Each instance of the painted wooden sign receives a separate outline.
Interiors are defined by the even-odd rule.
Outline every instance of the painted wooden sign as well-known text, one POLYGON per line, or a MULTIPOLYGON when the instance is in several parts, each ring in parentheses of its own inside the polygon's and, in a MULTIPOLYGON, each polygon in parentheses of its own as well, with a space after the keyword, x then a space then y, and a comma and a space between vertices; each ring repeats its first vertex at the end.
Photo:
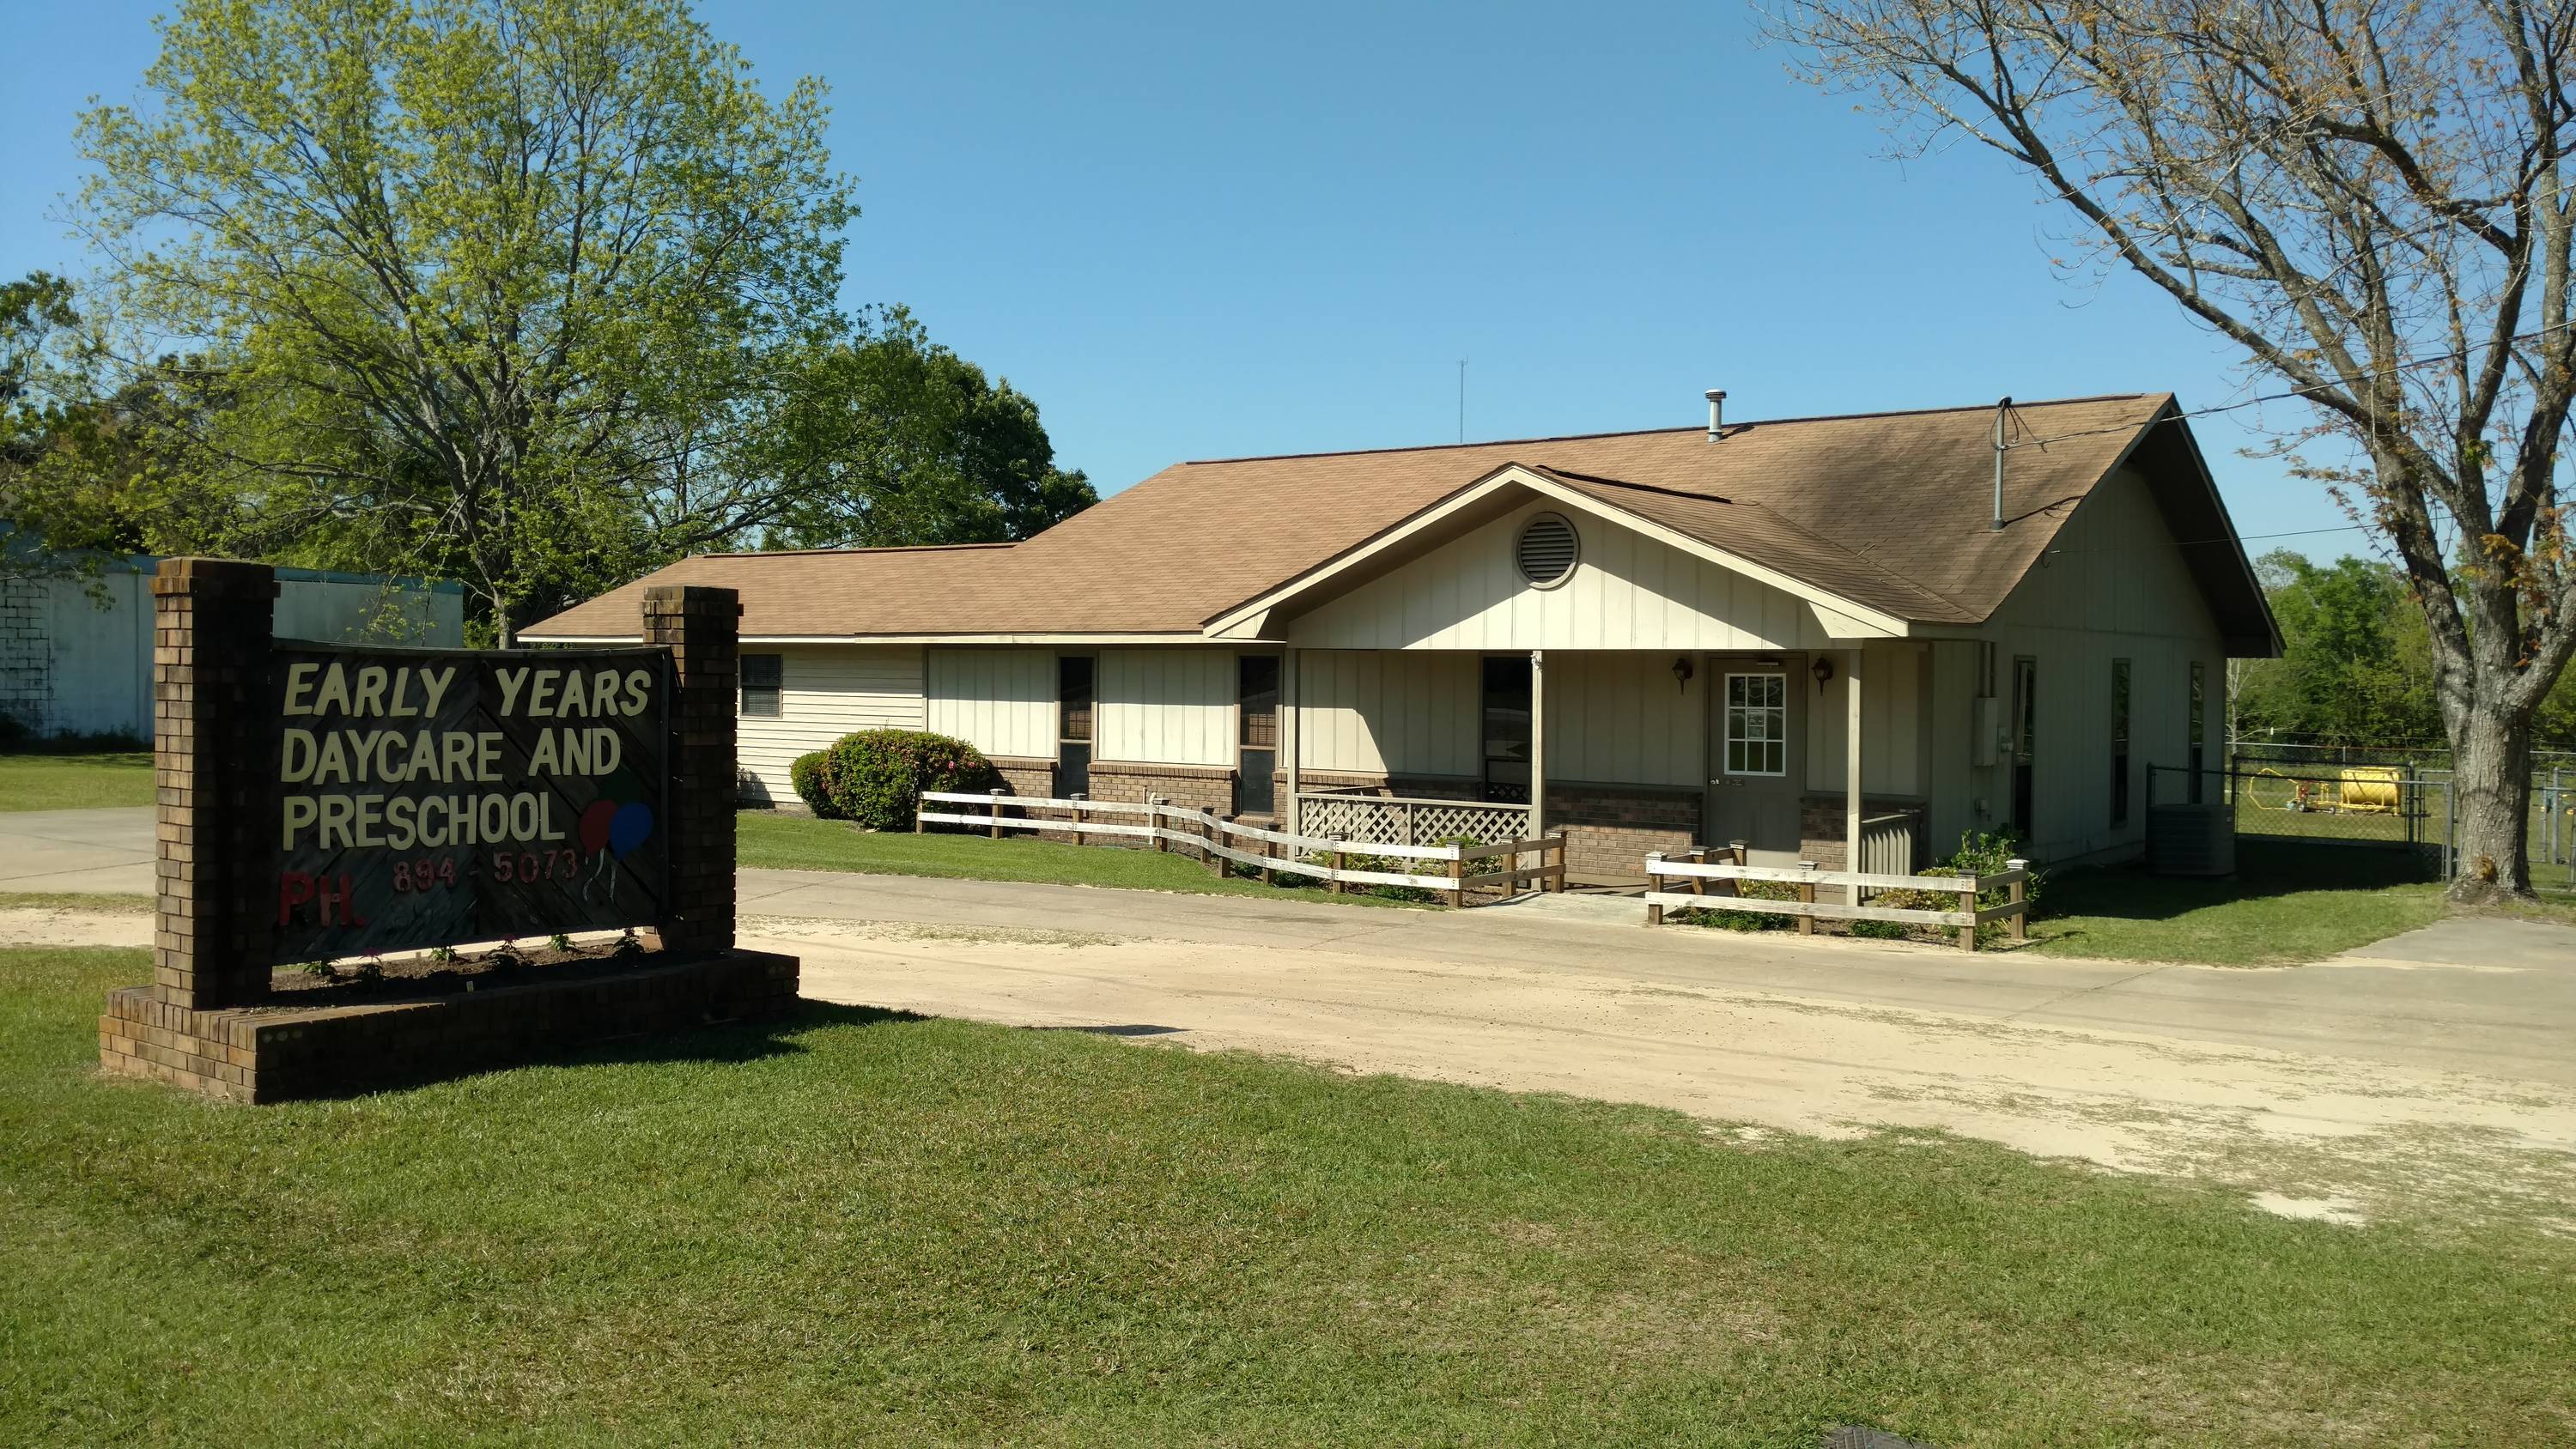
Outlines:
POLYGON ((279 641, 268 686, 277 723, 275 768, 276 909, 272 964, 652 923, 660 917, 669 882, 667 829, 669 658, 663 649, 488 651, 342 647, 279 641))

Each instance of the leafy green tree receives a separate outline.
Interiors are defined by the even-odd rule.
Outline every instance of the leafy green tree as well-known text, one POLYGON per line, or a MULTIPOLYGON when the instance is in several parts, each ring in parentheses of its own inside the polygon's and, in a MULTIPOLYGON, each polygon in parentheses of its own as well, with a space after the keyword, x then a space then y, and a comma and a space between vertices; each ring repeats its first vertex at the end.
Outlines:
POLYGON ((456 574, 479 596, 502 643, 526 617, 621 580, 644 563, 778 524, 793 496, 787 480, 746 470, 739 438, 762 429, 771 371, 836 336, 841 230, 856 210, 825 149, 822 87, 809 78, 775 99, 760 92, 737 50, 714 40, 677 0, 180 0, 138 102, 88 111, 79 134, 95 170, 78 216, 103 251, 120 321, 144 337, 208 339, 203 415, 186 419, 192 470, 236 500, 231 535, 278 553, 456 574))
POLYGON ((1027 538, 1098 500, 1083 473, 1058 470, 1034 401, 928 338, 916 320, 897 307, 874 335, 837 340, 808 354, 749 467, 786 481, 796 498, 766 537, 774 548, 994 542, 1027 538))
POLYGON ((2441 724, 2422 636, 2423 627, 2401 573, 2381 563, 2348 556, 2324 567, 2286 549, 2265 556, 2257 565, 2285 642, 2281 659, 2259 662, 2245 673, 2240 729, 2326 744, 2373 744, 2425 741, 2440 737, 2441 724))
POLYGON ((187 516, 197 497, 171 480, 168 416, 197 408, 188 395, 191 371, 173 363, 146 369, 112 391, 100 392, 93 336, 77 308, 71 284, 40 272, 0 287, 0 533, 0 569, 16 575, 95 579, 107 557, 146 549, 189 546, 215 519, 187 516))

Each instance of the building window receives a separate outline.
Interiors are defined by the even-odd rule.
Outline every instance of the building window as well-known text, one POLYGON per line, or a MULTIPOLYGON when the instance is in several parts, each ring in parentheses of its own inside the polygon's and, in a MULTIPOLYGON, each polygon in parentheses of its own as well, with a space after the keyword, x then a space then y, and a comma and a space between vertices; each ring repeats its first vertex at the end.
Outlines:
POLYGON ((2193 661, 2189 667, 2187 757, 2188 779, 2188 801, 2193 804, 2204 803, 2203 771, 2205 766, 2205 695, 2206 676, 2204 663, 2193 661))
POLYGON ((1094 686, 1094 659, 1090 656, 1059 656, 1060 740, 1088 743, 1093 737, 1094 686))
POLYGON ((1058 657, 1059 721, 1054 788, 1059 797, 1089 792, 1094 729, 1096 660, 1090 655, 1062 655, 1058 657))
POLYGON ((741 654, 739 659, 740 716, 778 718, 782 712, 783 656, 775 654, 741 654))
POLYGON ((2111 758, 2110 823, 2116 827, 2127 823, 2130 806, 2131 660, 2115 658, 2112 663, 2111 704, 2111 758))
POLYGON ((1531 658, 1526 654, 1485 656, 1482 661, 1482 722, 1484 799, 1500 803, 1529 804, 1533 777, 1532 738, 1533 677, 1531 658))
POLYGON ((1729 775, 1785 776, 1786 772, 1786 674, 1729 674, 1726 680, 1725 769, 1729 775))
POLYGON ((1272 815, 1276 809, 1274 777, 1277 757, 1281 660, 1279 656, 1246 654, 1238 657, 1238 768, 1235 806, 1237 814, 1272 815))
POLYGON ((2036 658, 2021 655, 2014 660, 2011 784, 2012 825, 2018 839, 2027 844, 2035 833, 2035 759, 2037 706, 2036 658))

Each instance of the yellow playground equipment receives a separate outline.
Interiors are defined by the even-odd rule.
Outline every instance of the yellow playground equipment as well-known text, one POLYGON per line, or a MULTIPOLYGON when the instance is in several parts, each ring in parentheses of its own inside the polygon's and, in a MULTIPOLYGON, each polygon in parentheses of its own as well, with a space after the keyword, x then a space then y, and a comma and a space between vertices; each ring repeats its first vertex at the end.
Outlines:
POLYGON ((2366 814, 2403 814, 2405 807, 2403 792, 2405 770, 2395 767, 2342 767, 2330 779, 2288 776, 2268 767, 2246 782, 2248 799, 2256 808, 2303 812, 2366 814))
POLYGON ((2398 813, 2401 808, 2401 786, 2403 771, 2379 766, 2341 769, 2338 780, 2339 809, 2347 813, 2398 813))

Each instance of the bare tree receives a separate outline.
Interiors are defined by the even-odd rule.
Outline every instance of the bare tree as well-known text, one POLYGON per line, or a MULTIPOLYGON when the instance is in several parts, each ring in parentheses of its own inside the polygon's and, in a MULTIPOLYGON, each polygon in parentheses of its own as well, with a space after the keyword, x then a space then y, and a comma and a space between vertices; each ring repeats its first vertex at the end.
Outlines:
POLYGON ((1971 137, 2023 167, 2078 216, 2092 266, 2134 270, 2243 349, 2257 372, 2287 380, 2309 411, 2277 444, 2299 474, 2332 486, 2401 558, 2430 627, 2437 698, 2455 756, 2461 837, 2457 899, 2528 892, 2527 802, 2532 715, 2576 647, 2576 577, 2567 560, 2557 472, 2576 387, 2576 326, 2571 326, 2571 110, 2568 77, 2576 4, 2486 0, 1788 0, 1768 29, 1794 45, 1807 78, 1876 98, 1905 150, 1971 137), (2319 463, 2303 449, 2348 442, 2351 463, 2319 463))

